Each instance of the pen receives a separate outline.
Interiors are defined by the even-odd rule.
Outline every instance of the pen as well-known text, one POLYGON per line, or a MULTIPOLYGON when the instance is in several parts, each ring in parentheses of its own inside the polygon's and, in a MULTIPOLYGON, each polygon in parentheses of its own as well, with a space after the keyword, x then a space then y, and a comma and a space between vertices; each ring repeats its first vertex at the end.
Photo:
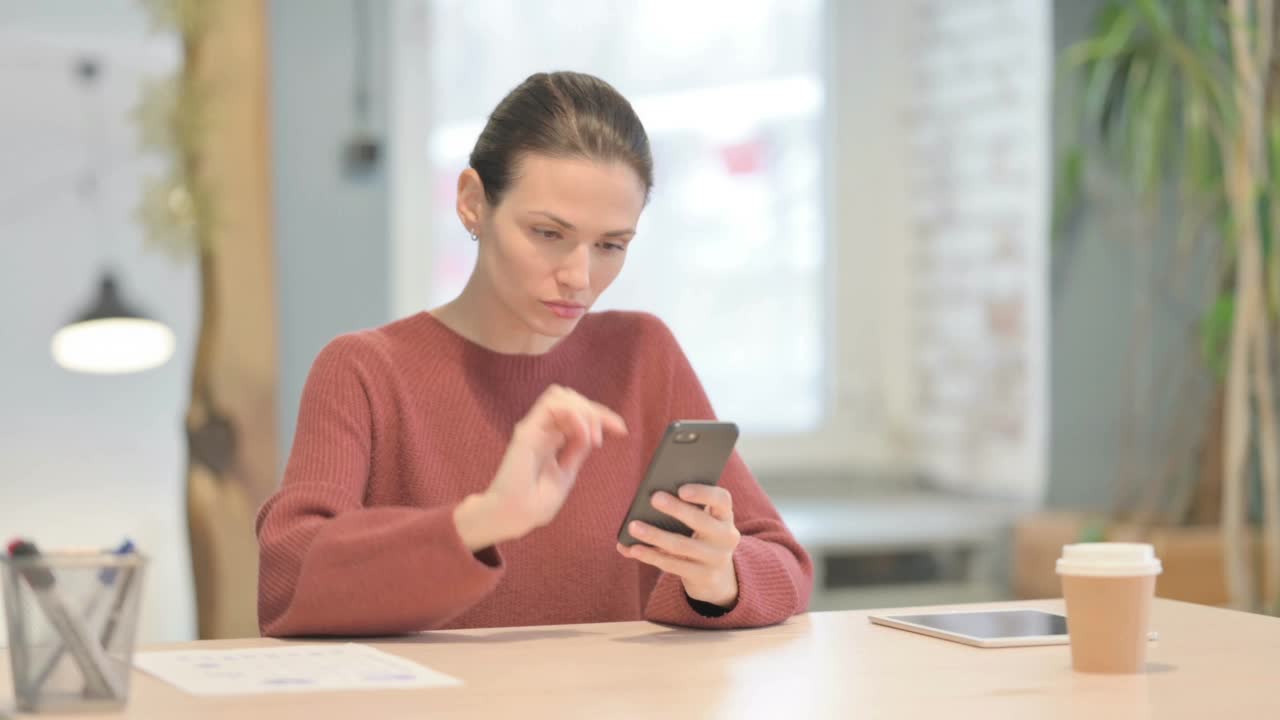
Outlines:
MULTIPOLYGON (((89 623, 94 616, 100 603, 109 595, 119 571, 118 567, 110 566, 101 569, 98 574, 100 586, 86 605, 82 615, 89 623)), ((65 642, 55 645, 42 670, 36 675, 32 686, 38 691, 44 684, 57 666, 66 648, 65 642)), ((108 642, 113 632, 123 601, 118 597, 102 634, 102 648, 108 648, 108 642)), ((127 539, 112 553, 120 557, 131 553, 136 549, 131 540, 127 539)), ((132 575, 132 568, 125 568, 126 578, 120 591, 122 595, 127 593, 132 575)))
MULTIPOLYGON (((128 598, 135 576, 136 567, 131 566, 124 569, 124 577, 116 594, 110 615, 105 624, 100 637, 100 645, 105 648, 109 647, 120 619, 125 604, 128 598)), ((122 555, 133 553, 135 548, 132 542, 126 539, 122 545, 118 548, 115 554, 122 555)), ((111 568, 113 579, 116 568, 111 568)))
MULTIPOLYGON (((80 622, 69 612, 56 591, 54 574, 46 567, 17 565, 17 569, 32 589, 38 604, 62 638, 84 675, 87 695, 116 698, 121 696, 108 670, 110 662, 103 651, 80 622)), ((40 554, 35 544, 17 539, 8 548, 12 558, 38 558, 40 554)))

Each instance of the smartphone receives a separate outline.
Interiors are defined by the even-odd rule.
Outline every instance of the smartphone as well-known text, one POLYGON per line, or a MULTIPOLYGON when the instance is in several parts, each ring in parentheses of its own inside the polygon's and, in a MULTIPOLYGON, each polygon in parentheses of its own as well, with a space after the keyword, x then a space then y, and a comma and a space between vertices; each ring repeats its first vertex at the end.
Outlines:
POLYGON ((716 485, 734 449, 739 433, 738 426, 730 421, 673 421, 667 428, 651 459, 647 472, 635 495, 618 533, 618 541, 625 546, 641 543, 628 532, 630 522, 638 520, 671 532, 691 536, 694 532, 680 521, 652 507, 650 498, 660 490, 676 496, 680 487, 690 483, 716 485))

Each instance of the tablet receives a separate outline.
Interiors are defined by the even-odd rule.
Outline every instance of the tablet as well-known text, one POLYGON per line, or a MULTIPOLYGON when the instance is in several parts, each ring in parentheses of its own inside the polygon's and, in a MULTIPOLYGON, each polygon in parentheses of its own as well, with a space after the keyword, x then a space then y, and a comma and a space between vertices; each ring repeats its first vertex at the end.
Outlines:
POLYGON ((1066 618, 1060 615, 1036 610, 994 610, 980 611, 946 612, 908 615, 872 615, 869 619, 873 623, 974 646, 987 648, 1069 644, 1066 618))

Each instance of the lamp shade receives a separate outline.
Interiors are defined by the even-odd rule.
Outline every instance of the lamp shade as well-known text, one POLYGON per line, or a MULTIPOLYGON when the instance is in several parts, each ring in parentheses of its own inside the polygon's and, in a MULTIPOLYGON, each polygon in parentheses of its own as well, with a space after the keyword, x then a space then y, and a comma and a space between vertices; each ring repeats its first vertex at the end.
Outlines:
POLYGON ((122 301, 115 278, 108 272, 101 277, 97 294, 90 306, 73 321, 56 332, 51 347, 54 359, 62 367, 72 371, 101 374, 119 374, 142 371, 160 366, 169 360, 175 350, 175 338, 170 328, 130 307, 122 301))

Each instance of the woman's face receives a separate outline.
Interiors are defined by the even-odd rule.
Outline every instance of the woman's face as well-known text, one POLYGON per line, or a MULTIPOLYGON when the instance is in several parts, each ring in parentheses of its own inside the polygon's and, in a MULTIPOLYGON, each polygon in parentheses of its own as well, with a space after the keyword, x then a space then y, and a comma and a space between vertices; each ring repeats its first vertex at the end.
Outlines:
POLYGON ((638 175, 626 164, 528 154, 518 163, 516 177, 495 207, 486 205, 478 175, 469 168, 459 182, 459 213, 465 225, 480 237, 477 271, 483 273, 501 304, 520 322, 536 334, 560 338, 570 333, 579 320, 620 273, 645 200, 645 189, 638 175))

